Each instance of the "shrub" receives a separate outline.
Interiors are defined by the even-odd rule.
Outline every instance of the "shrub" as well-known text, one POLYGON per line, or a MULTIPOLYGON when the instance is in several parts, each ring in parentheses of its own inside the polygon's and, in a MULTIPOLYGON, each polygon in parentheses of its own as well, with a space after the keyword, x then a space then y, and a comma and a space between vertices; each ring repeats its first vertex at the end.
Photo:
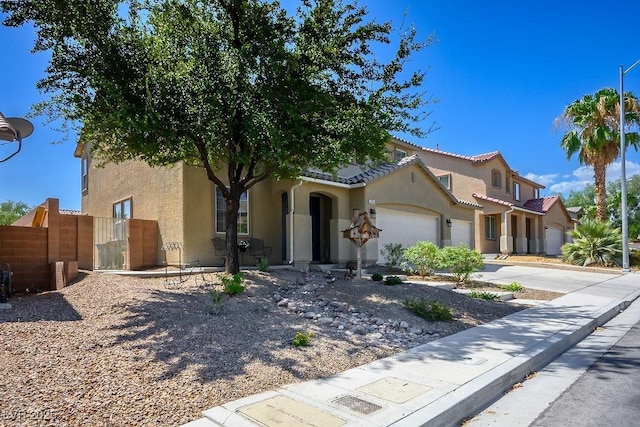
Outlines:
POLYGON ((262 272, 268 272, 269 270, 269 261, 265 258, 260 258, 257 262, 257 269, 262 272))
POLYGON ((244 279, 242 273, 238 272, 230 278, 226 276, 222 277, 221 280, 223 286, 223 290, 226 294, 232 295, 241 293, 245 291, 245 286, 243 285, 244 279))
POLYGON ((467 295, 471 298, 487 300, 498 301, 500 298, 500 296, 496 294, 484 291, 476 291, 474 290, 467 295))
POLYGON ((386 284, 384 285, 390 285, 390 286, 402 284, 403 282, 401 278, 397 276, 387 276, 384 283, 386 284))
POLYGON ((622 246, 622 238, 620 228, 613 228, 608 222, 586 219, 575 229, 568 232, 573 238, 573 242, 562 245, 562 261, 577 265, 587 266, 592 265, 612 266, 616 264, 616 258, 620 257, 622 246))
POLYGON ((481 254, 474 250, 467 247, 463 244, 455 246, 448 246, 441 249, 439 255, 441 268, 448 269, 458 282, 466 282, 472 274, 482 269, 484 266, 483 260, 481 254))
POLYGON ((382 281, 383 279, 383 275, 380 273, 376 272, 371 275, 371 280, 374 281, 382 281))
POLYGON ((445 306, 435 301, 422 298, 416 299, 408 299, 403 302, 404 306, 416 315, 429 321, 448 321, 453 319, 453 316, 450 310, 445 306))
POLYGON ((296 332, 295 337, 292 339, 291 344, 296 347, 304 346, 308 346, 311 342, 311 338, 315 335, 314 334, 313 332, 296 332))
POLYGON ((640 266, 640 250, 630 250, 629 255, 629 262, 630 266, 640 266))
POLYGON ((391 269, 398 268, 401 264, 403 259, 403 255, 404 249, 403 245, 398 243, 389 243, 385 245, 384 244, 384 248, 380 250, 381 254, 385 257, 386 261, 386 266, 391 269))
POLYGON ((523 286, 517 282, 512 282, 511 284, 507 285, 501 285, 500 288, 507 291, 515 292, 523 290, 523 286))
POLYGON ((439 249, 433 242, 418 241, 415 245, 404 250, 403 254, 406 261, 403 264, 407 269, 416 273, 421 276, 431 275, 434 269, 438 268, 439 264, 439 249))

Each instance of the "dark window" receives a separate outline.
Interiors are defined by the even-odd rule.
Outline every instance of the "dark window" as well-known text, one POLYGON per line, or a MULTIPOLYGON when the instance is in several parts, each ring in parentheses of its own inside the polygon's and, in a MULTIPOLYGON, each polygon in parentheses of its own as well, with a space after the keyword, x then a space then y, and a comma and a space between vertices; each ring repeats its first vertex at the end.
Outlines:
POLYGON ((495 240, 496 238, 496 226, 495 217, 491 216, 486 216, 485 219, 486 217, 485 229, 486 239, 491 240, 495 240))

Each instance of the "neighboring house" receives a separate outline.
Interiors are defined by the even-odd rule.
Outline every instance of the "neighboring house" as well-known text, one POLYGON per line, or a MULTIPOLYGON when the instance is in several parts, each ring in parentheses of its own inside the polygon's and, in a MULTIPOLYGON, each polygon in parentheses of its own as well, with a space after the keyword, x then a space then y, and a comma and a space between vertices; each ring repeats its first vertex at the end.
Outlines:
MULTIPOLYGON (((341 232, 351 224, 353 208, 367 211, 381 231, 379 239, 373 239, 363 247, 362 258, 365 265, 383 261, 379 251, 387 243, 413 244, 419 240, 429 240, 440 246, 461 243, 474 247, 476 210, 483 208, 479 203, 460 200, 449 191, 416 154, 419 150, 398 152, 393 141, 389 145, 391 156, 389 163, 366 169, 353 165, 339 171, 335 176, 318 171, 310 171, 298 180, 265 180, 251 188, 241 202, 238 239, 261 238, 272 249, 268 259, 271 264, 290 264, 303 269, 314 263, 344 264, 357 258, 355 247, 341 232)), ((75 154, 82 162, 82 213, 99 217, 152 219, 158 222, 160 248, 164 242, 178 241, 183 243, 182 261, 199 259, 203 265, 221 265, 220 254, 215 252, 211 239, 225 236, 225 203, 207 177, 203 168, 177 163, 170 167, 152 168, 142 162, 132 161, 93 168, 89 146, 78 145, 75 154)), ((174 254, 158 252, 158 263, 174 254)), ((242 258, 245 264, 254 263, 253 259, 242 258)))
POLYGON ((541 198, 540 191, 544 186, 519 175, 517 171, 511 169, 499 151, 473 156, 466 156, 418 146, 395 138, 396 150, 415 152, 423 162, 440 181, 457 199, 472 200, 483 207, 475 211, 473 240, 475 249, 481 253, 526 254, 542 254, 555 255, 560 254, 560 247, 567 242, 566 232, 573 227, 573 221, 560 199, 556 196, 541 198))

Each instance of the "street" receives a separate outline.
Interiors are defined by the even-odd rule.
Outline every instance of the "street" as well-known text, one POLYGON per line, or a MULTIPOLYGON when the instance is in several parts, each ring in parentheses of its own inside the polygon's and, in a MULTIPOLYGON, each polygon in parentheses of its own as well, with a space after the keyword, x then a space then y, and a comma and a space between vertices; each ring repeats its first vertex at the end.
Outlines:
POLYGON ((613 347, 553 403, 549 407, 531 426, 536 427, 549 427, 575 425, 586 427, 617 426, 639 426, 640 412, 640 356, 640 321, 613 347))

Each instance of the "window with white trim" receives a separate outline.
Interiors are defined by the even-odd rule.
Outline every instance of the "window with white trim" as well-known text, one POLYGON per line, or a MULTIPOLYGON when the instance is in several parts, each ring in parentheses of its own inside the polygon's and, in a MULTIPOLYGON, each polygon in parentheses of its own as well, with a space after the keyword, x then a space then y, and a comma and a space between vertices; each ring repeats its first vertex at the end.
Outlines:
POLYGON ((519 201, 520 199, 520 183, 516 182, 514 182, 513 185, 513 196, 514 200, 519 201))
POLYGON ((443 175, 437 176, 438 179, 444 187, 450 190, 451 190, 451 174, 445 174, 447 175, 443 175))
POLYGON ((496 224, 495 217, 493 216, 486 216, 485 219, 485 231, 486 239, 489 240, 495 240, 496 238, 496 224))
POLYGON ((132 218, 132 198, 129 198, 113 203, 113 218, 115 219, 114 224, 114 234, 113 238, 116 240, 121 240, 121 241, 126 239, 126 220, 132 218))
MULTIPOLYGON (((226 202, 219 187, 216 187, 215 227, 217 233, 226 233, 226 202)), ((249 234, 248 211, 248 196, 247 192, 243 192, 240 197, 240 204, 239 206, 237 224, 238 234, 246 235, 249 234)))
POLYGON ((540 189, 538 188, 534 188, 533 192, 534 196, 535 200, 536 199, 540 198, 540 189))
POLYGON ((405 151, 397 149, 395 149, 393 154, 394 162, 398 162, 400 161, 407 156, 407 153, 405 151))
POLYGON ((88 157, 84 155, 81 159, 81 191, 84 193, 88 191, 88 157))

